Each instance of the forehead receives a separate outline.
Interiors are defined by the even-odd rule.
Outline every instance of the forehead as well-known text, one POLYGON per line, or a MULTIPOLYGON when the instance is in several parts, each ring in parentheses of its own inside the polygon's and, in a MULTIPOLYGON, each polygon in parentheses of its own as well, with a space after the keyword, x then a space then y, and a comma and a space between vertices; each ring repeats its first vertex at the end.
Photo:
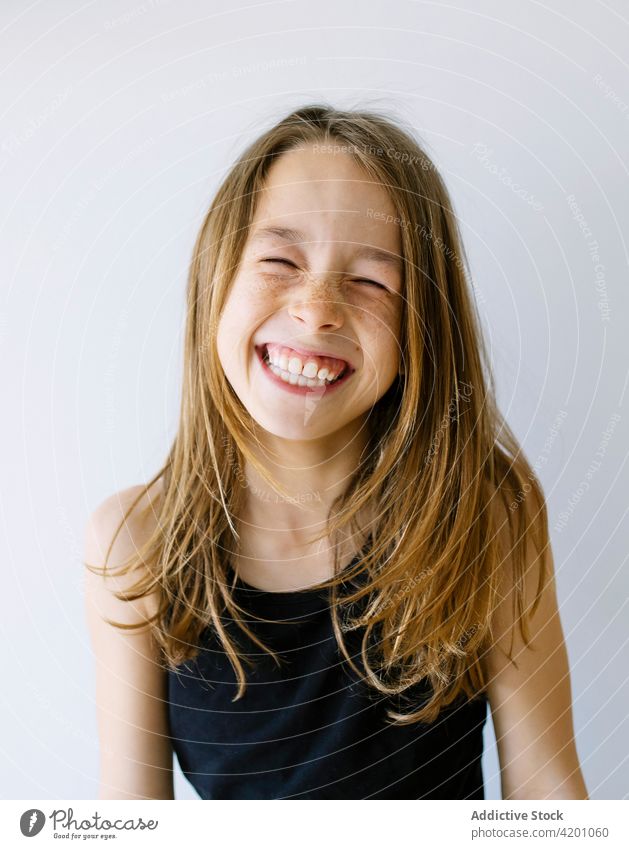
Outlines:
POLYGON ((258 198, 251 229, 260 239, 264 230, 269 231, 270 238, 274 228, 290 228, 309 237, 314 241, 324 240, 356 242, 366 245, 373 245, 400 255, 401 243, 398 213, 388 192, 376 178, 368 173, 347 152, 333 153, 322 143, 284 152, 272 165, 258 198))

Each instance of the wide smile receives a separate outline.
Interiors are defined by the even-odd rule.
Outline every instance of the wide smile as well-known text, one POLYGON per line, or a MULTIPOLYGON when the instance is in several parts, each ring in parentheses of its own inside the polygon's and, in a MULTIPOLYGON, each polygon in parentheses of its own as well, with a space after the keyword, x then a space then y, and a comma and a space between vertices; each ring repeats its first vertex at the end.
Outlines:
POLYGON ((302 396, 315 393, 319 397, 336 391, 348 381, 356 371, 348 363, 341 373, 331 382, 316 378, 309 378, 282 370, 277 366, 273 366, 269 360, 266 345, 256 345, 255 349, 257 358, 266 377, 276 386, 286 392, 302 396))

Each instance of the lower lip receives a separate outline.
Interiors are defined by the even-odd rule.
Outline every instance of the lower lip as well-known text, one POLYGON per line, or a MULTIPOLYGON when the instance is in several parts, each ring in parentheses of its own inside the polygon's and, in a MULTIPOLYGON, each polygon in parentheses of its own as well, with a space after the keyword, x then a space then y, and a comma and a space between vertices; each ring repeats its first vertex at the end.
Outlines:
POLYGON ((259 361, 266 376, 275 384, 286 391, 290 393, 303 396, 312 393, 319 395, 326 395, 334 391, 345 384, 349 378, 353 375, 354 371, 348 368, 348 369, 341 379, 328 385, 311 387, 307 386, 301 386, 285 382, 268 367, 263 358, 264 350, 256 347, 256 354, 259 361))

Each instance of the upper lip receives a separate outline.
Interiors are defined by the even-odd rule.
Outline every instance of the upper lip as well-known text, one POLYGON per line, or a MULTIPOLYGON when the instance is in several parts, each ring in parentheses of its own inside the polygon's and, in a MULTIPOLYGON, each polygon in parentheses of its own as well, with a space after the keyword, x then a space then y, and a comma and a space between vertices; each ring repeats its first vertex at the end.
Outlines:
POLYGON ((325 357, 338 360, 346 363, 347 367, 353 371, 355 368, 351 362, 345 358, 335 353, 312 349, 308 349, 297 347, 294 345, 276 341, 277 340, 270 340, 258 346, 262 354, 268 345, 277 345, 281 347, 287 347, 303 357, 313 356, 314 357, 325 357))

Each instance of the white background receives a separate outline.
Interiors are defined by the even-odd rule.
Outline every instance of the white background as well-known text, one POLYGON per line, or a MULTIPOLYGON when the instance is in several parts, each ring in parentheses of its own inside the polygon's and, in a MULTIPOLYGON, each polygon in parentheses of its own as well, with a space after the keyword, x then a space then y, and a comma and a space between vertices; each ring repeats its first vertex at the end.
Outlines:
MULTIPOLYGON (((81 560, 85 519, 100 501, 117 490, 150 479, 166 455, 177 423, 186 272, 194 237, 219 181, 244 145, 291 109, 315 100, 342 107, 387 107, 409 121, 444 175, 459 215, 504 412, 539 471, 547 495, 562 617, 571 665, 578 750, 591 798, 628 798, 628 611, 627 326, 629 317, 627 276, 629 101, 629 8, 622 2, 349 2, 71 2, 3 2, 0 14, 0 254, 2 261, 0 308, 1 437, 0 552, 2 582, 1 795, 6 798, 93 798, 97 795, 98 763, 92 656, 83 612, 81 560), (579 209, 590 231, 584 233, 574 216, 579 209), (598 261, 590 255, 591 242, 598 242, 598 261)), ((487 798, 500 798, 495 744, 489 719, 484 762, 487 798)), ((178 773, 177 798, 196 797, 178 773)))

